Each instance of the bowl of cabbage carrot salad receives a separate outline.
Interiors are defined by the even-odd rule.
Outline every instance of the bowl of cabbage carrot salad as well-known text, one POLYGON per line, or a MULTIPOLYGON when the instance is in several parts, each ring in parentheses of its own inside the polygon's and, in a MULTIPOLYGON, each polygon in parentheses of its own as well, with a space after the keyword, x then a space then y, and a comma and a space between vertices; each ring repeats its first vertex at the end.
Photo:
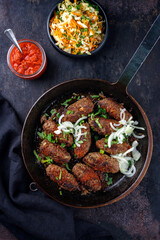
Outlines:
POLYGON ((49 36, 51 41, 57 49, 62 51, 68 54, 77 55, 90 55, 96 52, 103 46, 107 38, 108 26, 107 18, 103 10, 99 5, 99 4, 94 1, 90 1, 84 0, 79 1, 75 0, 71 2, 70 0, 65 0, 60 3, 52 10, 48 20, 49 22, 49 27, 48 31, 50 36, 49 36))

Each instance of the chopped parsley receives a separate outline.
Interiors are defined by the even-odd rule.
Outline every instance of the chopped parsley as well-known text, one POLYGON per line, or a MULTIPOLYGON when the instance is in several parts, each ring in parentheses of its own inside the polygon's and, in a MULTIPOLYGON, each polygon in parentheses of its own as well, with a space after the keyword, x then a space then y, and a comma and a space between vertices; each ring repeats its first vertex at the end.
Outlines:
POLYGON ((100 153, 103 154, 104 154, 105 151, 101 149, 100 148, 100 153))
POLYGON ((36 157, 39 163, 40 161, 41 163, 41 158, 37 153, 35 150, 33 152, 36 157))
POLYGON ((100 129, 101 127, 102 129, 102 125, 100 123, 98 117, 95 121, 100 129))
POLYGON ((109 179, 107 183, 108 186, 112 184, 112 178, 110 176, 109 179))
POLYGON ((66 134, 63 130, 63 138, 66 138, 66 134))
POLYGON ((62 176, 62 170, 60 168, 59 180, 61 180, 62 176))
POLYGON ((72 146, 72 148, 76 148, 76 145, 75 142, 72 146))
POLYGON ((67 115, 72 114, 75 112, 73 111, 67 110, 67 115))
POLYGON ((108 173, 106 173, 105 180, 106 181, 108 186, 112 184, 112 177, 110 177, 109 178, 108 173))
POLYGON ((59 194, 62 195, 62 191, 60 189, 59 194))
POLYGON ((51 159, 48 155, 45 159, 45 160, 40 161, 44 164, 45 163, 49 165, 49 164, 53 163, 53 159, 51 159))
POLYGON ((57 118, 60 118, 60 113, 59 112, 56 114, 57 118))
POLYGON ((105 180, 106 181, 108 181, 108 173, 106 173, 105 180))
POLYGON ((68 163, 65 163, 66 169, 70 171, 72 170, 70 169, 68 163))
POLYGON ((87 32, 89 30, 86 28, 81 28, 81 32, 87 32))
POLYGON ((53 109, 50 111, 51 115, 57 114, 55 113, 58 112, 54 109, 53 109))
POLYGON ((52 140, 52 137, 54 137, 54 135, 50 133, 47 135, 46 132, 42 131, 44 132, 37 132, 37 134, 40 138, 45 139, 47 139, 49 142, 54 143, 55 143, 55 140, 52 140))
POLYGON ((72 101, 72 98, 68 99, 64 102, 60 104, 63 106, 68 106, 69 105, 68 102, 72 101))
POLYGON ((64 143, 63 142, 60 146, 64 148, 65 146, 66 148, 66 144, 64 143))
POLYGON ((72 5, 68 5, 67 10, 69 13, 71 11, 72 7, 72 5))
POLYGON ((80 4, 76 6, 77 10, 80 10, 81 6, 81 2, 80 4))
POLYGON ((99 98, 101 96, 97 95, 91 95, 92 98, 99 98))

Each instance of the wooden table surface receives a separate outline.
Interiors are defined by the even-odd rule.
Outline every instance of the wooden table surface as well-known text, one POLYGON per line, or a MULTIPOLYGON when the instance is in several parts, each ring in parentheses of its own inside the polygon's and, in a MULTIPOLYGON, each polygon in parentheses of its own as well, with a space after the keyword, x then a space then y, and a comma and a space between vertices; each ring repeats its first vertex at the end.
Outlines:
MULTIPOLYGON (((108 41, 102 51, 98 54, 85 59, 75 59, 64 56, 55 50, 50 43, 46 31, 46 23, 47 17, 52 6, 57 1, 41 0, 32 0, 6 1, 0 0, 0 59, 1 63, 0 72, 0 92, 11 104, 17 112, 22 123, 32 105, 40 95, 53 86, 66 80, 77 78, 98 78, 105 79, 111 82, 115 82, 118 78, 134 52, 142 40, 145 34, 160 11, 160 1, 156 0, 136 0, 132 1, 120 0, 96 0, 102 5, 108 16, 109 24, 109 36, 108 41), (12 28, 18 39, 27 38, 37 41, 43 46, 46 52, 48 61, 47 69, 44 75, 35 81, 28 81, 22 80, 17 77, 9 70, 6 60, 7 51, 11 44, 6 38, 2 32, 7 28, 12 28)), ((114 235, 119 239, 143 239, 145 240, 160 239, 160 234, 159 230, 160 222, 160 176, 159 172, 160 160, 160 149, 159 145, 160 133, 160 64, 160 43, 159 41, 128 88, 129 93, 138 101, 146 113, 150 121, 152 127, 154 138, 154 148, 152 160, 148 171, 140 185, 128 196, 124 199, 114 204, 96 209, 74 210, 75 216, 98 224, 102 226, 109 226, 111 229, 116 228, 114 235)), ((14 240, 17 239, 2 226, 0 226, 0 239, 14 240)))

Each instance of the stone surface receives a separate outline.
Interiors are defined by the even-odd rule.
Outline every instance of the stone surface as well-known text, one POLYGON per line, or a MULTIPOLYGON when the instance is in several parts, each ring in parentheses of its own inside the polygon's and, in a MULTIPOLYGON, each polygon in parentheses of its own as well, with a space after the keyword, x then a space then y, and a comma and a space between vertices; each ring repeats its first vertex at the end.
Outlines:
MULTIPOLYGON (((160 11, 160 2, 156 0, 147 1, 143 0, 125 1, 127 0, 100 0, 98 1, 104 8, 108 16, 109 24, 109 36, 108 41, 102 51, 95 56, 85 59, 75 59, 64 56, 55 50, 50 43, 46 31, 46 23, 47 17, 52 6, 57 1, 41 0, 33 0, 9 1, 0 0, 0 60, 1 64, 0 73, 0 91, 3 96, 8 99, 16 110, 22 123, 32 105, 40 95, 53 86, 66 80, 77 78, 98 78, 105 79, 111 82, 115 82, 118 78, 134 52, 142 40, 145 34, 160 11), (2 32, 7 28, 12 28, 18 39, 29 38, 39 42, 44 48, 46 52, 48 61, 48 66, 44 75, 40 78, 34 81, 26 81, 18 78, 9 70, 6 60, 7 51, 11 44, 6 38, 2 32)), ((159 82, 160 74, 159 60, 160 52, 160 41, 158 43, 128 88, 129 93, 138 101, 146 113, 150 121, 154 137, 154 148, 152 160, 148 171, 140 185, 128 196, 124 199, 118 202, 108 206, 95 209, 82 210, 78 208, 74 210, 76 217, 100 224, 104 228, 108 227, 112 229, 116 226, 115 237, 118 239, 131 239, 156 240, 160 239, 160 232, 159 228, 160 218, 160 176, 159 172, 160 160, 160 149, 159 145, 160 133, 160 86, 159 82)), ((0 240, 5 239, 16 239, 8 234, 5 229, 1 226, 0 231, 0 240)))

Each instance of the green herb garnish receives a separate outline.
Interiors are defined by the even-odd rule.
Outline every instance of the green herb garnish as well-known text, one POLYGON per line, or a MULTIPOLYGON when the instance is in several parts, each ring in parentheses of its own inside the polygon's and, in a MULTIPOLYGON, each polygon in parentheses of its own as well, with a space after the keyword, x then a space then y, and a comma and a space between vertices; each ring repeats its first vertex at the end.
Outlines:
POLYGON ((59 194, 62 195, 62 191, 60 189, 59 194))
POLYGON ((37 153, 35 150, 33 152, 36 157, 39 163, 40 161, 41 163, 41 158, 37 153))
POLYGON ((63 142, 60 146, 64 148, 65 146, 66 148, 66 144, 64 143, 63 142))
POLYGON ((46 113, 45 112, 44 116, 48 117, 50 116, 46 113))
POLYGON ((105 151, 101 149, 100 148, 100 153, 103 154, 104 154, 105 151))
POLYGON ((47 135, 46 132, 42 131, 44 132, 37 132, 37 135, 43 139, 46 139, 47 135))
POLYGON ((76 145, 75 142, 72 146, 72 148, 76 148, 76 145))
POLYGON ((41 161, 43 164, 46 163, 49 165, 49 164, 53 163, 53 159, 52 159, 48 156, 47 155, 46 159, 41 161))
POLYGON ((53 115, 57 112, 55 111, 57 110, 53 109, 50 111, 51 115, 53 115))
POLYGON ((85 138, 87 138, 87 130, 84 135, 85 138))
POLYGON ((68 163, 65 163, 66 169, 70 171, 72 170, 70 169, 68 163))
POLYGON ((60 168, 59 180, 61 180, 62 176, 62 170, 60 168))
POLYGON ((101 128, 102 128, 101 124, 100 123, 98 117, 95 121, 100 129, 101 128))
POLYGON ((97 95, 91 95, 92 98, 99 98, 101 96, 97 95))
POLYGON ((72 5, 68 5, 67 10, 69 13, 71 11, 72 7, 72 5))
POLYGON ((77 143, 82 144, 84 142, 81 140, 79 141, 77 141, 77 143))
POLYGON ((43 139, 47 139, 49 142, 54 143, 55 143, 55 140, 52 140, 52 137, 54 137, 54 135, 50 133, 47 135, 46 132, 37 132, 37 135, 43 139))
POLYGON ((106 181, 108 181, 108 173, 106 173, 105 180, 106 181))
POLYGON ((73 114, 75 112, 73 111, 67 110, 67 115, 71 114, 69 113, 73 114))
POLYGON ((112 178, 110 177, 107 183, 108 186, 112 184, 112 178))
POLYGON ((89 30, 86 28, 81 28, 81 32, 87 32, 89 30))
POLYGON ((78 44, 75 45, 78 47, 79 47, 83 45, 81 41, 80 40, 78 44))
POLYGON ((66 134, 63 130, 63 138, 66 138, 66 134))
POLYGON ((81 2, 80 4, 76 6, 77 10, 80 10, 81 6, 81 2))
POLYGON ((66 106, 68 106, 68 102, 72 101, 71 97, 69 100, 68 98, 65 102, 61 103, 61 105, 66 106))
POLYGON ((60 118, 60 113, 59 112, 56 114, 57 118, 60 118))

